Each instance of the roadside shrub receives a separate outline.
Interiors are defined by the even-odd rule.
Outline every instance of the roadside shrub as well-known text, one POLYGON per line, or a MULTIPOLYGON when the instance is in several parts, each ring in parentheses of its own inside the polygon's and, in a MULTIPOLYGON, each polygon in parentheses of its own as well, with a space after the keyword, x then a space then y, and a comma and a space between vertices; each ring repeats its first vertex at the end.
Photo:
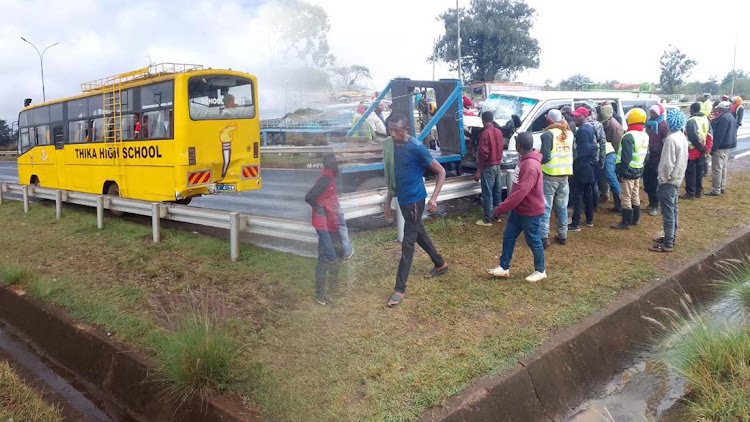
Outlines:
POLYGON ((750 259, 746 258, 745 260, 726 260, 721 263, 723 279, 715 283, 721 292, 729 299, 733 306, 744 312, 745 314, 750 315, 750 259))
POLYGON ((689 389, 687 411, 690 420, 708 420, 712 421, 735 420, 742 420, 750 414, 750 332, 748 327, 698 323, 690 325, 666 357, 667 363, 676 369, 688 382, 689 389))
POLYGON ((160 372, 170 384, 166 391, 167 396, 184 404, 197 395, 203 397, 212 392, 224 390, 230 379, 230 374, 236 358, 238 349, 236 344, 212 318, 201 315, 195 315, 183 321, 174 332, 165 334, 154 341, 160 372))
POLYGON ((1 268, 0 269, 0 280, 5 284, 10 286, 18 283, 23 281, 27 281, 33 278, 33 272, 29 269, 25 267, 19 266, 6 266, 1 268))

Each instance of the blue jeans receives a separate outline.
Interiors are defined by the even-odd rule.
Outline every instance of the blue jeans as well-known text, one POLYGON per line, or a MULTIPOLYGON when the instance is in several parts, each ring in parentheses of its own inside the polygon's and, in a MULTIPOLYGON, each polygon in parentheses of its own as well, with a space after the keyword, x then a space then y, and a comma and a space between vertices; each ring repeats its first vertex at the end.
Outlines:
POLYGON ((543 247, 540 233, 543 215, 535 216, 522 216, 511 210, 507 221, 503 236, 503 243, 501 256, 498 264, 505 269, 509 269, 513 254, 517 237, 523 232, 528 246, 531 248, 534 258, 534 270, 541 272, 545 271, 545 260, 543 247))
POLYGON ((320 299, 324 299, 326 294, 326 283, 328 286, 328 293, 334 293, 338 285, 339 259, 341 256, 336 248, 341 246, 341 243, 338 232, 330 232, 322 230, 316 230, 319 237, 318 246, 318 260, 315 273, 316 298, 320 299))
POLYGON ((663 220, 664 238, 664 245, 668 247, 673 247, 678 226, 678 199, 679 187, 672 184, 660 184, 657 188, 657 194, 661 208, 661 212, 663 220))
POLYGON ((483 168, 481 172, 481 183, 482 197, 484 208, 484 222, 490 222, 492 219, 494 209, 502 202, 502 174, 500 164, 483 168))
POLYGON ((545 214, 544 212, 541 228, 541 238, 548 238, 550 230, 550 220, 552 208, 554 209, 557 221, 557 233, 559 237, 563 239, 567 238, 567 209, 569 193, 569 185, 566 177, 564 182, 560 181, 556 181, 551 178, 545 177, 544 181, 545 214))
POLYGON ((345 257, 349 257, 353 251, 353 247, 350 240, 348 233, 348 229, 346 224, 346 220, 344 215, 342 207, 339 207, 339 231, 338 231, 341 243, 344 258, 345 257))
POLYGON ((617 157, 617 153, 611 153, 606 155, 605 166, 606 175, 609 187, 614 196, 619 197, 620 193, 620 186, 617 177, 615 173, 615 165, 617 157))

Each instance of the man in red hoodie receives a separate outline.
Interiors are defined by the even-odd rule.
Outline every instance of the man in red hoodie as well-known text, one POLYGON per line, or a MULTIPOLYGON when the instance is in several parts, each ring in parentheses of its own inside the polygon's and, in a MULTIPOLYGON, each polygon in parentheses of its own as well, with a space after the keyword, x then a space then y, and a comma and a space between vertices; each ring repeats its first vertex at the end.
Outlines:
POLYGON ((510 212, 503 236, 503 245, 498 267, 487 270, 489 274, 496 277, 510 278, 509 269, 517 238, 523 231, 527 244, 531 248, 534 258, 534 272, 526 278, 527 282, 533 283, 546 279, 544 250, 541 238, 541 229, 545 206, 543 180, 541 168, 542 155, 533 149, 533 138, 531 132, 523 132, 518 135, 516 142, 516 148, 521 157, 517 166, 510 196, 493 211, 495 216, 510 212))

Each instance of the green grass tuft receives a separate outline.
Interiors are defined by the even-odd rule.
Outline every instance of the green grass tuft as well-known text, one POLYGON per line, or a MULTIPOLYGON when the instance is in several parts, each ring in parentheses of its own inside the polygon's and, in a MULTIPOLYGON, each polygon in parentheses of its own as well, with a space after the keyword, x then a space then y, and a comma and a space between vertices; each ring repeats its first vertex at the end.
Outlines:
POLYGON ((686 411, 690 420, 723 421, 745 420, 750 413, 750 328, 741 326, 733 326, 705 323, 699 320, 686 329, 672 351, 667 354, 666 361, 687 379, 690 392, 686 411))
POLYGON ((173 332, 152 337, 151 342, 156 351, 160 372, 169 383, 165 392, 167 397, 185 403, 197 395, 203 397, 212 392, 225 390, 228 385, 238 351, 237 345, 213 319, 198 314, 187 319, 173 332))
POLYGON ((25 267, 15 265, 11 265, 0 268, 0 280, 7 285, 14 285, 19 283, 30 280, 34 277, 34 273, 29 269, 25 267))
POLYGON ((715 283, 719 289, 732 303, 738 309, 750 315, 750 257, 747 257, 743 260, 725 260, 719 264, 723 269, 723 279, 715 283))

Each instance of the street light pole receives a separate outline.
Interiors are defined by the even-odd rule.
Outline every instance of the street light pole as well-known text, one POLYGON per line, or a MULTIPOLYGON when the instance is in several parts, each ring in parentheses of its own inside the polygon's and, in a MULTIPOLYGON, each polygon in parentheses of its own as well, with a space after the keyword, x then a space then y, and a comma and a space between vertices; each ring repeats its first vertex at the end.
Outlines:
POLYGON ((46 95, 44 81, 43 60, 43 56, 46 51, 50 48, 60 43, 55 43, 47 46, 44 50, 40 52, 38 48, 34 44, 27 40, 23 37, 20 37, 23 41, 31 45, 35 49, 39 56, 40 60, 40 64, 42 84, 43 98, 43 102, 46 102, 46 95))
POLYGON ((730 96, 733 96, 734 92, 735 80, 736 75, 735 71, 736 67, 736 62, 737 42, 737 34, 736 34, 734 50, 733 62, 732 75, 732 80, 731 85, 730 96))
POLYGON ((463 82, 462 78, 461 59, 461 45, 460 22, 460 17, 459 0, 456 0, 457 25, 457 51, 458 75, 458 79, 463 82))

